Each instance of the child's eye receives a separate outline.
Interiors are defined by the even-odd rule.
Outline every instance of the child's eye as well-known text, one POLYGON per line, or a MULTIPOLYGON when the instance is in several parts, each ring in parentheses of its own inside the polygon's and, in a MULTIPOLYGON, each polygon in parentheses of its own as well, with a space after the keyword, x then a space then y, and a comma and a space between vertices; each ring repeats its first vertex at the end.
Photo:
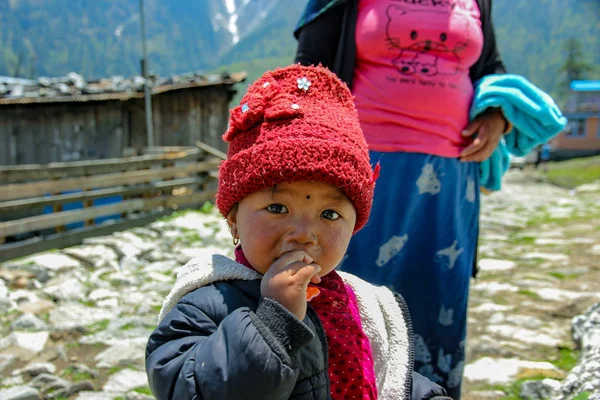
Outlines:
POLYGON ((272 204, 268 206, 267 207, 266 209, 270 212, 274 214, 282 214, 288 212, 287 208, 284 205, 280 204, 272 204))
POLYGON ((324 219, 331 220, 337 220, 339 217, 340 219, 340 214, 337 212, 329 209, 322 212, 321 215, 324 219))

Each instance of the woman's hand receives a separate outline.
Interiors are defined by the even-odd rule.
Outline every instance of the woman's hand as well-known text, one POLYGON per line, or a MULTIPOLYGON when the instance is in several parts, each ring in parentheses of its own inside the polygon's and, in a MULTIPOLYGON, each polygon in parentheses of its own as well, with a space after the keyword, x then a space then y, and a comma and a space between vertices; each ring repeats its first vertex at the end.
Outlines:
POLYGON ((503 115, 501 109, 489 109, 485 112, 474 119, 462 133, 463 137, 470 137, 476 134, 476 136, 471 144, 462 151, 460 155, 460 160, 464 162, 482 162, 488 159, 497 147, 503 135, 508 129, 509 124, 503 115))
POLYGON ((318 265, 313 263, 313 259, 304 251, 292 251, 284 254, 275 261, 264 275, 261 284, 261 295, 275 300, 285 307, 299 319, 303 320, 306 314, 307 304, 307 299, 306 292, 309 282, 315 283, 319 283, 320 279, 318 274, 322 268, 318 265))

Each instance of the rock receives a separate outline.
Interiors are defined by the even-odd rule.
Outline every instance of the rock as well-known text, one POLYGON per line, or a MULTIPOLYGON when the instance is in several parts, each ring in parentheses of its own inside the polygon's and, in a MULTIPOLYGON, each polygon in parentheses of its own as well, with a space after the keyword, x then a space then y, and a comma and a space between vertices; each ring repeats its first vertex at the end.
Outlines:
POLYGON ((167 273, 171 273, 175 270, 181 266, 178 262, 171 260, 164 261, 159 261, 153 262, 149 264, 144 267, 144 272, 158 272, 163 274, 167 273))
POLYGON ((472 285, 472 290, 480 292, 484 292, 488 295, 491 295, 502 292, 506 292, 513 293, 519 291, 518 287, 507 283, 497 282, 491 282, 479 281, 472 285))
POLYGON ((131 365, 144 365, 144 359, 145 349, 148 339, 146 337, 132 339, 122 340, 115 344, 96 356, 95 358, 98 368, 107 368, 131 365))
POLYGON ((516 267, 516 262, 507 260, 487 259, 481 259, 479 262, 479 267, 480 271, 490 272, 501 271, 505 271, 513 269, 516 267))
POLYGON ((34 315, 30 313, 25 313, 15 320, 11 325, 12 330, 17 331, 45 331, 49 329, 46 323, 34 315))
POLYGON ((526 361, 515 358, 510 358, 496 359, 488 357, 484 357, 472 363, 466 365, 464 372, 464 378, 472 382, 482 382, 493 385, 494 384, 506 385, 511 383, 516 378, 519 373, 525 370, 546 371, 546 372, 555 373, 559 371, 557 367, 548 362, 536 362, 526 361))
POLYGON ((0 354, 0 374, 14 363, 17 359, 17 357, 13 355, 7 354, 0 354))
POLYGON ((83 391, 85 392, 79 392, 75 400, 113 400, 118 396, 113 393, 103 392, 83 391))
POLYGON ((154 396, 151 396, 146 394, 135 392, 129 392, 125 398, 127 400, 154 400, 154 396))
POLYGON ((487 390, 485 391, 475 391, 471 392, 470 397, 474 399, 479 399, 483 400, 488 399, 495 400, 500 399, 506 396, 505 392, 497 390, 487 390))
POLYGON ((120 294, 114 291, 107 289, 101 288, 103 289, 97 289, 91 292, 88 297, 89 300, 94 301, 102 300, 106 299, 119 297, 120 294))
POLYGON ((56 308, 51 311, 49 319, 54 328, 58 330, 68 330, 81 329, 100 321, 105 320, 109 320, 115 318, 117 314, 109 310, 84 306, 80 304, 70 303, 56 308))
POLYGON ((540 330, 533 330, 507 325, 491 325, 487 327, 487 332, 509 339, 529 344, 551 347, 559 346, 563 341, 559 338, 555 338, 540 332, 540 330))
POLYGON ((553 270, 552 272, 568 277, 573 277, 582 275, 586 274, 590 272, 590 268, 585 266, 573 266, 575 267, 570 267, 553 270))
POLYGON ((15 302, 7 296, 0 296, 0 314, 6 314, 13 310, 17 309, 17 303, 15 302))
POLYGON ((24 313, 36 314, 36 315, 44 313, 56 307, 55 303, 49 300, 44 299, 40 299, 34 302, 26 301, 18 304, 18 309, 24 313))
MULTIPOLYGON (((35 273, 42 271, 51 271, 53 275, 81 267, 80 262, 64 254, 58 253, 43 253, 29 257, 28 257, 20 261, 19 265, 27 266, 26 270, 29 270, 35 273), (33 266, 37 266, 39 268, 30 268, 33 266)), ((41 283, 46 281, 41 279, 36 275, 36 279, 40 280, 41 283)))
POLYGON ((521 256, 521 258, 525 260, 538 259, 545 260, 543 261, 548 261, 565 264, 569 262, 569 256, 562 254, 543 253, 539 252, 530 252, 521 256))
POLYGON ((568 245, 572 242, 571 241, 566 239, 552 238, 536 238, 535 243, 536 245, 545 246, 564 246, 568 245))
MULTIPOLYGON (((95 370, 86 365, 86 364, 79 363, 77 364, 72 364, 68 366, 68 370, 70 371, 70 374, 85 374, 91 377, 97 377, 99 373, 95 370)), ((64 374, 67 369, 65 369, 62 373, 64 374)))
POLYGON ((57 279, 47 283, 49 284, 43 291, 46 295, 54 299, 65 301, 80 301, 85 299, 88 289, 76 278, 70 278, 65 280, 64 278, 57 279))
POLYGON ((595 192, 600 191, 600 180, 597 181, 592 183, 586 184, 579 186, 575 189, 578 192, 595 192))
POLYGON ((550 301, 561 302, 565 302, 582 299, 583 298, 600 298, 600 293, 594 292, 576 292, 564 290, 553 288, 545 288, 541 289, 532 289, 541 299, 550 301))
POLYGON ((68 386, 68 387, 56 390, 46 395, 49 400, 62 398, 61 399, 67 398, 71 396, 80 392, 89 391, 95 390, 92 383, 88 381, 81 381, 68 386))
POLYGON ((562 382, 557 394, 554 398, 556 400, 570 400, 581 393, 588 392, 589 399, 600 399, 600 303, 590 307, 585 314, 577 317, 572 321, 573 338, 577 344, 581 347, 582 351, 581 357, 578 363, 562 382))
POLYGON ((82 245, 63 250, 64 253, 74 258, 79 260, 89 266, 96 268, 110 267, 118 270, 118 255, 112 248, 102 245, 82 245))
POLYGON ((126 400, 153 400, 155 399, 154 396, 148 395, 142 393, 134 392, 129 392, 126 397, 126 400))
POLYGON ((6 337, 0 339, 0 350, 12 346, 21 348, 36 354, 43 350, 49 337, 49 332, 37 332, 33 333, 27 332, 18 332, 13 332, 6 337))
POLYGON ((58 377, 54 375, 46 373, 42 373, 31 380, 29 384, 34 387, 40 389, 44 392, 53 391, 67 388, 70 386, 70 382, 64 379, 58 377))
POLYGON ((547 378, 542 380, 528 381, 524 382, 521 386, 520 392, 520 396, 525 399, 532 400, 543 400, 550 399, 555 391, 560 387, 560 382, 556 380, 547 378))
POLYGON ((42 374, 54 374, 56 371, 56 366, 51 363, 32 363, 23 368, 22 372, 28 375, 32 378, 42 374))
POLYGON ((148 386, 146 372, 129 369, 125 369, 111 375, 103 388, 104 391, 111 392, 124 393, 136 388, 148 386))
POLYGON ((32 387, 26 386, 17 386, 5 389, 0 389, 0 399, 5 400, 40 400, 41 398, 38 391, 32 387))

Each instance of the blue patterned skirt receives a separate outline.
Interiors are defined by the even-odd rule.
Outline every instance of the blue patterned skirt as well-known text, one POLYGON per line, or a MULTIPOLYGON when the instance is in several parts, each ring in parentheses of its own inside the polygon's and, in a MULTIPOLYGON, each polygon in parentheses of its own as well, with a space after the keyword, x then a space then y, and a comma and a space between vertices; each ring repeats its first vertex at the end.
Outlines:
POLYGON ((454 399, 459 399, 465 353, 466 317, 469 283, 475 257, 479 223, 479 179, 477 163, 464 163, 456 159, 416 153, 385 153, 371 151, 371 163, 381 162, 381 175, 376 184, 372 213, 366 226, 354 236, 340 268, 373 283, 383 285, 400 293, 405 299, 410 310, 415 334, 415 370, 446 388, 454 399))

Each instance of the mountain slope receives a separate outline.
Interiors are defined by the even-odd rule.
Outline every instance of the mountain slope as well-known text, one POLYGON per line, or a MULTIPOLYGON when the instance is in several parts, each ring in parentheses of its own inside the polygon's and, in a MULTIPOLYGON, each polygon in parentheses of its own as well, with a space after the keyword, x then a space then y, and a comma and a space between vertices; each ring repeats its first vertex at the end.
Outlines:
MULTIPOLYGON (((140 73, 141 41, 139 18, 139 0, 100 0, 88 1, 56 0, 0 0, 0 75, 27 77, 64 75, 70 71, 76 71, 88 79, 113 75, 129 76, 140 73)), ((307 0, 145 0, 147 36, 151 71, 163 75, 199 70, 248 69, 250 81, 265 69, 291 63, 297 45, 291 33, 307 0)), ((563 42, 572 37, 577 38, 586 50, 588 63, 600 66, 600 0, 495 0, 494 5, 494 18, 500 50, 510 72, 522 74, 547 91, 558 95, 559 70, 564 60, 563 42)), ((600 67, 587 77, 600 79, 600 67)))

